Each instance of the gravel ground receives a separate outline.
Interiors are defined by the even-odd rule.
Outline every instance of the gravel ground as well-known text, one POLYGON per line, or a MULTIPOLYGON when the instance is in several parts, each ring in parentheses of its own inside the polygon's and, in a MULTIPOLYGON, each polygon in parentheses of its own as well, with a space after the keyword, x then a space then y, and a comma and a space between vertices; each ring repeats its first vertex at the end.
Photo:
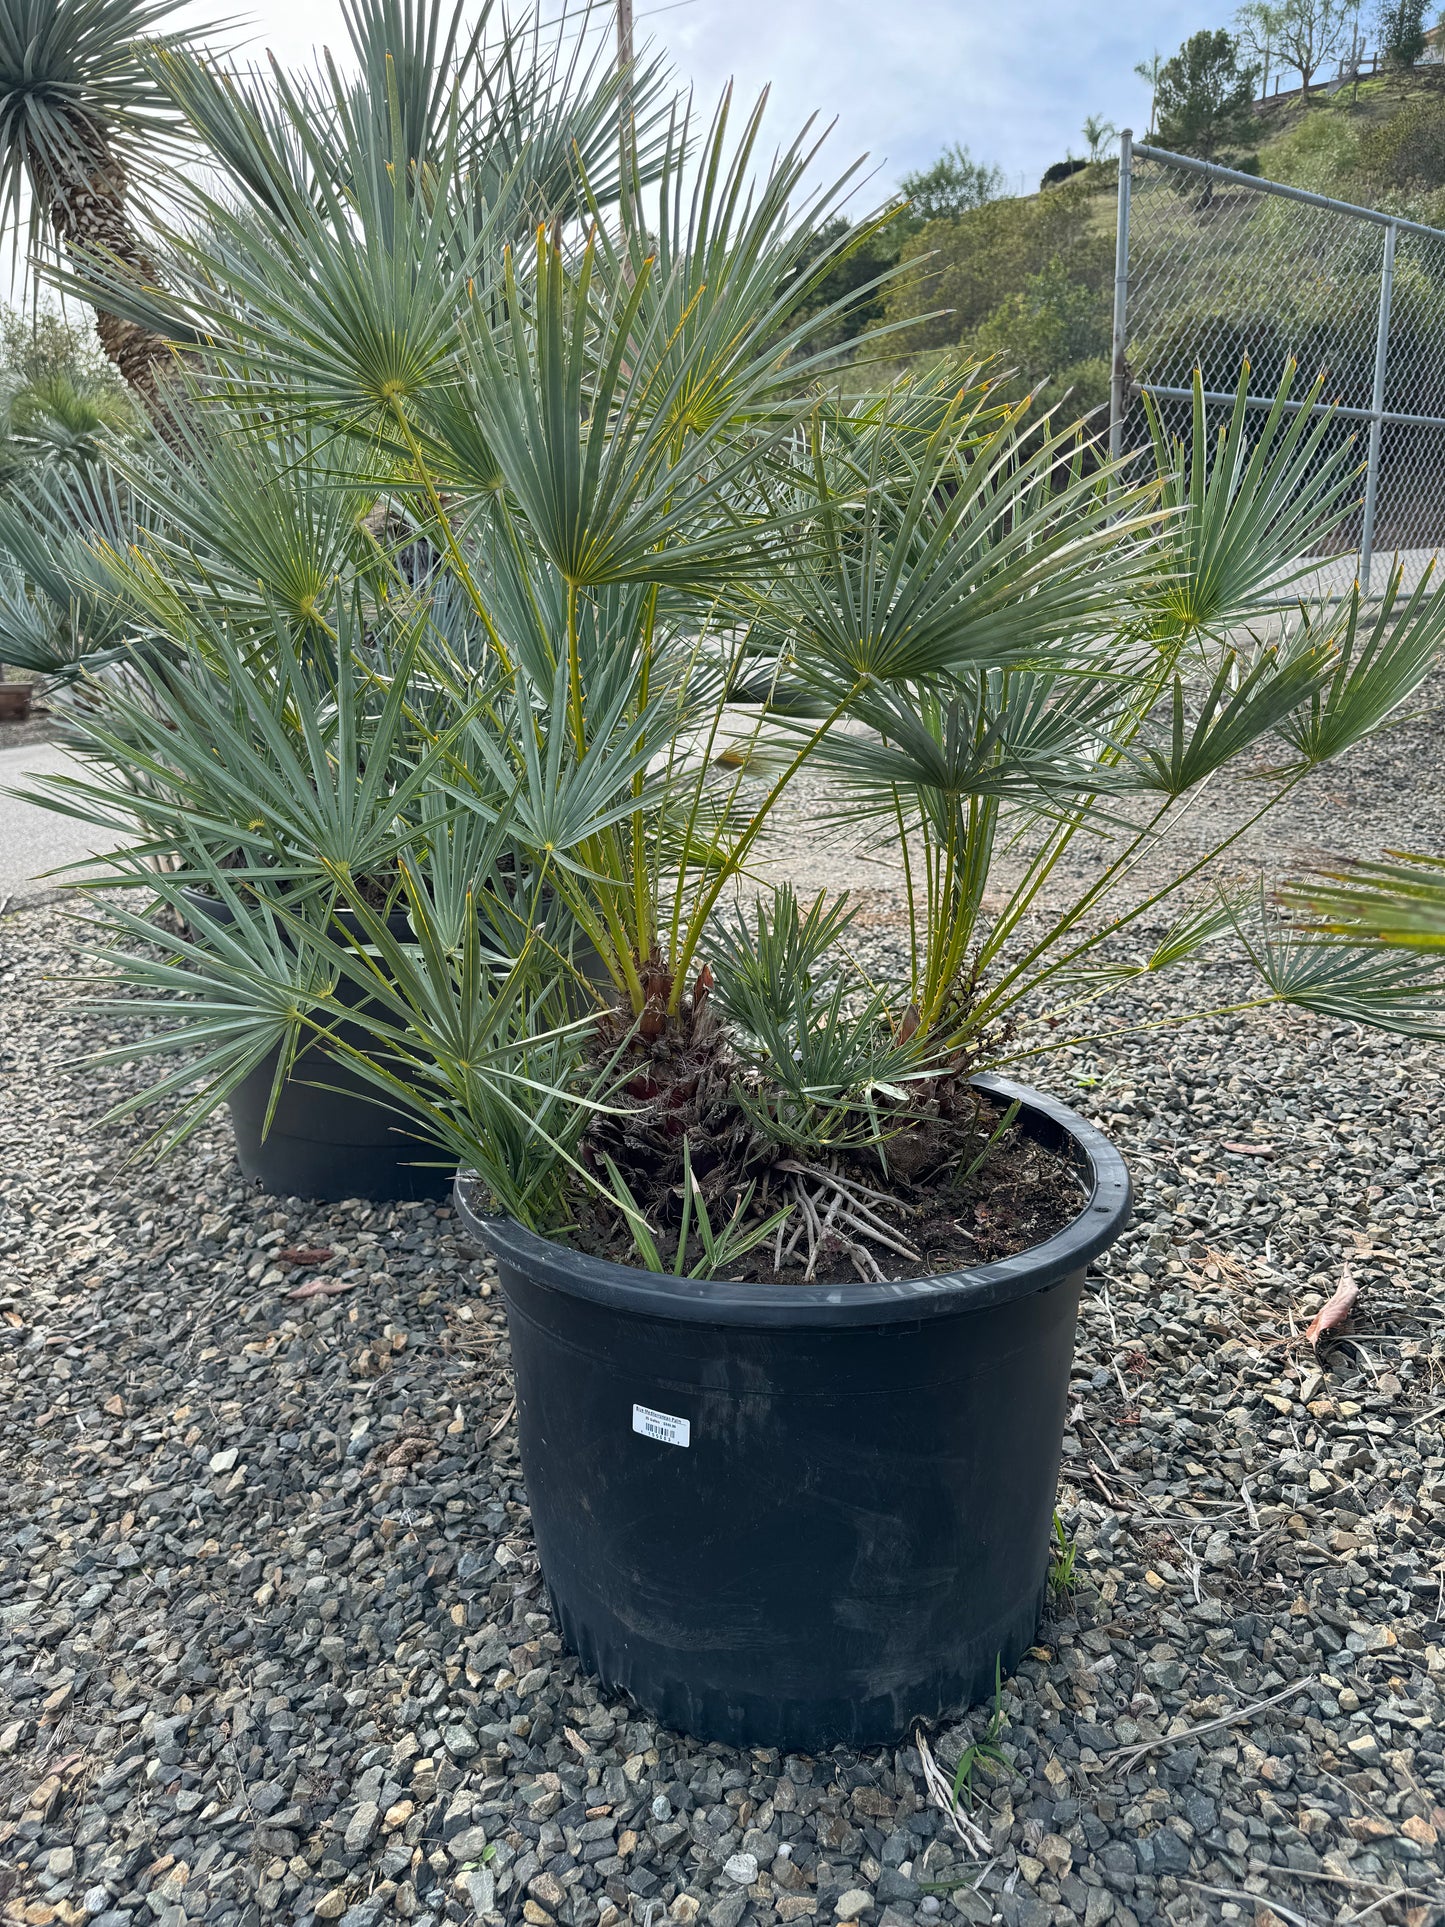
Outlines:
MULTIPOLYGON (((0 1179, 0 1470, 12 1499, 0 1529, 0 1898, 7 1921, 179 1927, 185 1922, 464 1920, 531 1927, 858 1921, 876 1927, 1068 1923, 1445 1922, 1445 1387, 1435 1187, 1445 1183, 1445 1053, 1273 1013, 1199 1024, 1051 1061, 1039 1080, 1098 1116, 1130 1155, 1139 1194, 1135 1224, 1085 1298, 1060 1505, 1076 1548, 1076 1573, 1002 1697, 1002 1768, 978 1767, 974 1816, 990 1851, 975 1858, 929 1799, 918 1748, 811 1759, 696 1745, 601 1691, 559 1647, 537 1568, 515 1447, 504 1324, 487 1266, 456 1243, 446 1210, 276 1202, 247 1189, 219 1125, 158 1172, 121 1161, 140 1133, 97 1128, 132 1074, 69 1075, 99 1033, 74 1008, 66 925, 43 905, 0 922, 0 973, 12 1018, 0 1054, 7 1153, 0 1179), (1362 1293, 1350 1336, 1315 1353, 1301 1333, 1349 1268, 1362 1293)), ((1445 802, 1429 723, 1404 730, 1294 800, 1283 846, 1445 845, 1445 802)), ((1157 1015, 1189 996, 1217 1004, 1227 975, 1208 964, 1158 990, 1157 1015)), ((930 1737, 947 1771, 987 1709, 930 1737)), ((885 944, 890 887, 869 908, 885 944)))
POLYGON ((23 722, 8 720, 0 723, 0 749, 29 747, 34 744, 52 741, 58 739, 58 731, 52 712, 38 705, 32 709, 30 717, 23 722))

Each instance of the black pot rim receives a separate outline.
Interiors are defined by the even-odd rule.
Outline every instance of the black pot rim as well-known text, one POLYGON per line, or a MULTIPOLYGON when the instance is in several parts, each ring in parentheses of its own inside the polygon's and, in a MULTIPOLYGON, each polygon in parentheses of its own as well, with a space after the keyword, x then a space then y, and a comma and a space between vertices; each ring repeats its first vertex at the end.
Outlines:
MULTIPOLYGON (((181 893, 189 908, 202 917, 223 925, 231 923, 233 915, 230 905, 210 892, 194 885, 183 885, 181 893)), ((357 915, 348 905, 336 905, 331 919, 352 936, 365 934, 357 915)), ((387 914, 387 927, 393 937, 403 939, 410 937, 412 932, 409 914, 405 909, 395 909, 387 914)))
POLYGON ((871 1283, 788 1285, 680 1278, 596 1258, 533 1233, 505 1216, 481 1216, 471 1206, 472 1175, 460 1172, 453 1191, 462 1230, 502 1262, 546 1287, 638 1316, 737 1328, 842 1327, 900 1324, 996 1306, 1041 1290, 1079 1272, 1121 1234, 1130 1212, 1131 1186, 1125 1158, 1101 1131, 1057 1100, 1013 1080, 988 1073, 972 1080, 979 1089, 1024 1107, 1071 1139, 1090 1189, 1079 1215, 1045 1242, 1003 1259, 935 1276, 871 1283))

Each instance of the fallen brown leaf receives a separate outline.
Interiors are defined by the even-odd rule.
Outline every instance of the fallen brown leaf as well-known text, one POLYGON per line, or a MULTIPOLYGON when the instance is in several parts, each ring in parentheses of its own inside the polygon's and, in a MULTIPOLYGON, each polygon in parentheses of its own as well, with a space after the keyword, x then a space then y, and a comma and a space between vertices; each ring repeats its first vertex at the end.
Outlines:
POLYGON ((1271 1158, 1275 1155, 1273 1144, 1239 1141, 1225 1141, 1222 1147, 1224 1151, 1240 1155, 1271 1158))
POLYGON ((322 1247, 285 1247, 276 1254, 278 1261, 296 1266, 315 1266, 329 1261, 334 1254, 332 1248, 322 1247))
POLYGON ((1347 1265, 1343 1270, 1340 1283, 1331 1298, 1316 1314, 1305 1329, 1304 1338, 1317 1349, 1321 1340, 1339 1329, 1349 1320, 1359 1297, 1359 1290, 1347 1265))
POLYGON ((310 1280, 286 1294, 288 1301, 294 1301, 339 1295, 354 1290, 354 1281, 333 1277, 318 1277, 310 1280))

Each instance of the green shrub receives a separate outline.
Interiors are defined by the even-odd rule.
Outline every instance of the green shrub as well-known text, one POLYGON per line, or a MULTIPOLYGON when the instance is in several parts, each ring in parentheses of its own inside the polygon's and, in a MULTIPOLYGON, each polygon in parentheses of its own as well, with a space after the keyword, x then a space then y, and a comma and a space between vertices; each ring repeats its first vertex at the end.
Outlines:
POLYGON ((1358 143, 1358 164, 1363 174, 1383 188, 1400 190, 1417 189, 1430 190, 1445 187, 1445 98, 1431 95, 1414 98, 1388 120, 1363 132, 1358 143))
POLYGON ((1360 136, 1346 116, 1334 108, 1320 107, 1302 116, 1287 132, 1269 144, 1261 158, 1263 173, 1273 179, 1338 198, 1360 168, 1360 136))
POLYGON ((1111 312, 1106 290, 1096 282, 1076 279, 1058 256, 1041 271, 1026 277, 1023 288, 1005 298, 967 343, 973 353, 996 356, 1004 366, 1016 370, 1028 388, 1048 379, 1051 401, 1066 389, 1072 391, 1074 408, 1092 408, 1107 399, 1111 312))
POLYGON ((1012 295, 1027 288, 1030 277, 1053 272, 1091 289, 1103 289, 1112 275, 1113 233, 1094 219, 1098 199, 1082 178, 1074 178, 1033 197, 995 200, 952 221, 928 223, 905 247, 902 259, 915 267, 890 288, 885 310, 890 321, 933 314, 901 339, 913 348, 943 346, 970 339, 1012 295))
POLYGON ((935 219, 953 219, 1002 195, 1005 191, 1002 171, 996 166, 974 161, 967 147, 956 142, 946 147, 931 167, 904 175, 900 184, 902 194, 907 197, 913 217, 923 222, 935 219))
MULTIPOLYGON (((817 282, 800 311, 811 318, 852 296, 858 296, 829 320, 818 325, 810 337, 810 352, 843 347, 882 321, 887 293, 886 283, 864 296, 861 292, 897 264, 907 221, 901 212, 892 223, 867 235, 847 252, 837 252, 833 265, 817 282)), ((819 228, 812 259, 836 249, 851 233, 862 233, 843 215, 837 215, 819 228)))
POLYGON ((1377 33, 1381 52, 1389 66, 1409 72, 1425 50, 1424 17, 1425 9, 1424 0, 1382 0, 1377 17, 1377 33))

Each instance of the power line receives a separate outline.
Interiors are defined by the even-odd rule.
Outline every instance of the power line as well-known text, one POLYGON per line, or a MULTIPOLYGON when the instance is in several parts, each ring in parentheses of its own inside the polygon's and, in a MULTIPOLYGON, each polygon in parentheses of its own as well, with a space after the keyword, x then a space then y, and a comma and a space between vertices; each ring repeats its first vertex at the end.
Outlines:
MULTIPOLYGON (((535 22, 537 31, 546 31, 556 27, 562 27, 573 33, 601 30, 608 25, 612 17, 612 9, 588 4, 573 10, 566 10, 546 20, 535 22)), ((641 10, 632 15, 634 22, 651 18, 697 4, 697 0, 667 0, 666 4, 641 10)))

